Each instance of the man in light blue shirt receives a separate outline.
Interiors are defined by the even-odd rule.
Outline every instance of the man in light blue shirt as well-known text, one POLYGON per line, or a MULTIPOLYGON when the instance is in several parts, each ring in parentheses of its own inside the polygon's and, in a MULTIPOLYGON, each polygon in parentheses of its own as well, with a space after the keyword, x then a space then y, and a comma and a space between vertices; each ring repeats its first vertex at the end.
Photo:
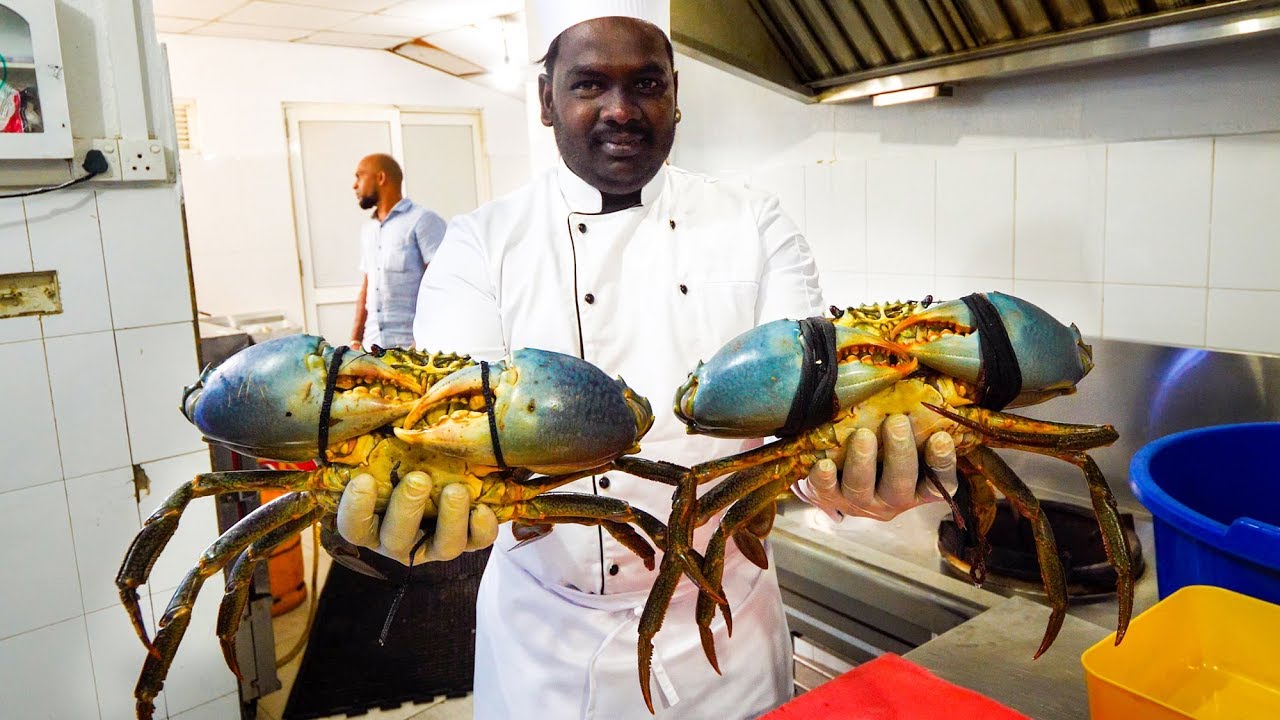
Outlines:
POLYGON ((362 226, 360 268, 363 278, 350 345, 357 349, 379 347, 413 347, 412 329, 419 287, 425 269, 442 241, 446 228, 445 219, 402 195, 403 172, 395 159, 381 153, 363 158, 356 169, 353 188, 361 208, 374 210, 371 218, 362 226))

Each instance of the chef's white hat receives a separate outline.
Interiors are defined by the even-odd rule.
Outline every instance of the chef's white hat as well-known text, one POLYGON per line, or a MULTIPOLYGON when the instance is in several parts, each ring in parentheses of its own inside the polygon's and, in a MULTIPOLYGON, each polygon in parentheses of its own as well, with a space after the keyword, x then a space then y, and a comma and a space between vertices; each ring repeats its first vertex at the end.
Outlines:
POLYGON ((668 35, 670 30, 670 0, 526 0, 526 21, 528 30, 530 62, 541 60, 553 40, 565 30, 587 20, 604 17, 630 17, 646 21, 655 25, 668 35))

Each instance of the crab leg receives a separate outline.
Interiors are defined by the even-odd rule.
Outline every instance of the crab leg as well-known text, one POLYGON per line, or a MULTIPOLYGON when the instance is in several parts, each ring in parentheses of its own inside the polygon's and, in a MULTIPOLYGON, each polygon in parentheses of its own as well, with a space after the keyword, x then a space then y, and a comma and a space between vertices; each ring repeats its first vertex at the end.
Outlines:
POLYGON ((974 527, 970 528, 977 540, 977 547, 973 549, 970 559, 970 575, 975 584, 980 585, 986 580, 986 563, 990 550, 986 537, 996 518, 997 500, 994 490, 982 472, 969 457, 961 455, 957 459, 957 471, 964 484, 957 493, 956 499, 958 503, 967 503, 968 513, 974 527))
POLYGON ((1033 493, 1003 460, 995 452, 984 446, 977 446, 965 456, 984 477, 998 490, 1008 498, 1018 512, 1031 523, 1034 533, 1036 550, 1043 582, 1053 609, 1042 642, 1034 657, 1042 655, 1054 641, 1065 618, 1067 606, 1065 575, 1058 553, 1052 530, 1033 493))
POLYGON ((1117 574, 1117 592, 1119 607, 1118 621, 1115 644, 1119 645, 1126 632, 1132 612, 1135 583, 1132 573, 1129 549, 1120 521, 1116 501, 1112 492, 1095 461, 1084 452, 1065 459, 1081 468, 1088 484, 1095 513, 1103 533, 1104 547, 1109 560, 1117 574))
POLYGON ((987 445, 994 447, 1009 447, 1058 458, 1076 465, 1084 472, 1089 487, 1095 514, 1103 534, 1104 547, 1109 561, 1116 570, 1119 611, 1116 643, 1120 642, 1125 634, 1132 611, 1134 587, 1128 544, 1125 540, 1115 499, 1096 463, 1083 451, 1111 444, 1118 436, 1112 426, 1076 425, 1033 420, 1010 414, 970 407, 959 408, 952 412, 936 406, 928 405, 933 410, 993 438, 987 445))
POLYGON ((296 492, 282 496, 255 510, 217 539, 202 555, 194 568, 186 575, 174 594, 164 614, 160 619, 152 651, 147 657, 135 689, 137 717, 141 720, 149 720, 154 710, 153 700, 163 687, 163 682, 176 654, 180 642, 189 624, 192 607, 204 581, 223 567, 253 542, 265 536, 276 528, 305 516, 310 516, 317 508, 315 501, 308 493, 296 492))
POLYGON ((231 568, 225 588, 225 595, 219 609, 217 631, 227 665, 237 677, 241 676, 235 654, 235 636, 239 628, 244 610, 248 602, 251 581, 259 560, 266 559, 274 549, 314 523, 323 516, 325 511, 321 508, 316 508, 310 513, 277 527, 252 543, 237 559, 231 568))
POLYGON ((147 582, 154 563, 177 529, 180 518, 189 502, 195 498, 226 493, 270 489, 300 490, 306 487, 311 474, 303 472, 286 472, 267 470, 253 470, 233 472, 216 472, 199 475, 193 481, 178 488, 165 501, 145 522, 141 530, 131 543, 116 577, 116 582, 122 603, 128 612, 136 633, 148 649, 154 652, 143 623, 137 588, 147 582))
POLYGON ((1022 449, 1030 450, 1034 448, 1051 449, 1062 451, 1081 451, 1109 445, 1119 437, 1112 425, 1080 425, 1038 420, 972 406, 949 409, 928 403, 921 403, 927 408, 989 437, 1022 449))
POLYGON ((621 543, 641 557, 648 569, 653 569, 655 556, 653 551, 637 533, 629 527, 628 522, 637 525, 660 547, 664 544, 666 529, 661 522, 649 514, 615 498, 568 493, 539 496, 510 506, 511 519, 527 522, 548 521, 602 526, 621 543))
MULTIPOLYGON (((718 585, 722 579, 726 537, 733 537, 736 543, 746 534, 756 543, 763 536, 757 532, 763 528, 756 527, 762 517, 768 520, 764 535, 770 529, 776 508, 776 496, 791 484, 791 477, 771 477, 765 484, 748 493, 730 508, 719 527, 709 540, 705 555, 706 575, 718 585)), ((697 601, 696 616, 703 649, 713 668, 720 674, 713 636, 710 627, 717 606, 708 595, 700 593, 697 601)), ((728 633, 732 636, 732 619, 727 605, 721 607, 724 615, 728 633)))

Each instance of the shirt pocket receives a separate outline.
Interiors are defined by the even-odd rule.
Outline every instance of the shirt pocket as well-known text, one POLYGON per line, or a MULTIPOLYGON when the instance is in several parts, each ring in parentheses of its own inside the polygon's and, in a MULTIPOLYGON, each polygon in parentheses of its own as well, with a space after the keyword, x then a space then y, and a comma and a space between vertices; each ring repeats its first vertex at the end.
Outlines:
POLYGON ((391 244, 382 248, 380 257, 383 270, 389 272, 404 272, 413 270, 416 259, 416 253, 409 247, 397 244, 391 244))

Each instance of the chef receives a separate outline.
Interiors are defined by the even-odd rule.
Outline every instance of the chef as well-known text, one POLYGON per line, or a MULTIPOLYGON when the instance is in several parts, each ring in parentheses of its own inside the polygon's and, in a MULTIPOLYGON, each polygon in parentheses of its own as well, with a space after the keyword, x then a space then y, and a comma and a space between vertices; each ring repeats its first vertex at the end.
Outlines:
MULTIPOLYGON (((545 73, 538 79, 541 121, 553 129, 562 162, 524 187, 453 221, 423 281, 418 303, 436 311, 418 314, 413 331, 417 347, 464 352, 491 361, 523 346, 547 349, 584 358, 651 399, 658 413, 641 455, 688 465, 738 452, 757 443, 692 436, 665 406, 693 367, 733 337, 762 322, 823 314, 815 262, 805 241, 774 197, 665 165, 680 118, 667 3, 638 0, 537 0, 527 8, 537 52, 545 50, 545 73)), ((496 541, 478 593, 474 717, 484 720, 536 715, 553 718, 649 718, 636 678, 637 621, 656 573, 597 527, 560 525, 545 538, 518 548, 508 524, 497 531, 491 510, 470 505, 461 485, 445 487, 435 534, 414 560, 446 559, 496 541)), ((791 698, 791 650, 775 571, 758 569, 729 544, 723 584, 735 618, 732 639, 718 615, 713 625, 723 677, 704 658, 694 620, 695 586, 682 581, 658 637, 651 682, 659 718, 747 718, 764 713, 791 698)), ((842 473, 824 459, 796 489, 835 518, 857 514, 885 519, 937 497, 917 479, 917 454, 905 416, 887 418, 880 436, 866 429, 853 437, 842 473), (885 442, 885 465, 877 482, 876 447, 885 442)), ((397 488, 382 523, 373 513, 373 479, 361 478, 347 486, 338 517, 339 530, 350 540, 407 563, 431 483, 427 475, 411 472, 397 488)), ((671 487, 615 472, 574 482, 564 490, 620 498, 660 518, 669 516, 671 487)), ((924 460, 953 482, 955 461, 951 438, 942 432, 928 441, 924 460)), ((695 546, 703 548, 715 522, 698 530, 695 546)))

